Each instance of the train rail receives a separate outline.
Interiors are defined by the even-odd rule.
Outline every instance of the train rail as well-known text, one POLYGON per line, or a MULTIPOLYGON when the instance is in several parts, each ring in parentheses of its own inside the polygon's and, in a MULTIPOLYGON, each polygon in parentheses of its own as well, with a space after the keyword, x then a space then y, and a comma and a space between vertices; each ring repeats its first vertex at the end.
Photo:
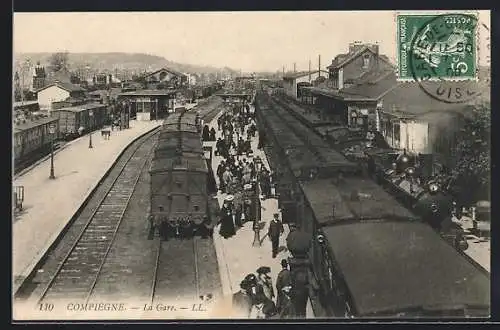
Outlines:
POLYGON ((126 163, 121 167, 119 175, 115 179, 111 187, 94 210, 87 223, 82 230, 43 291, 38 302, 65 297, 69 294, 75 299, 83 299, 87 302, 91 296, 107 256, 115 238, 124 215, 147 159, 148 154, 152 152, 151 145, 145 142, 138 145, 126 163))
MULTIPOLYGON (((149 198, 149 175, 147 169, 154 147, 154 137, 159 131, 155 130, 136 141, 126 149, 106 178, 101 182, 100 186, 75 217, 15 294, 16 299, 27 299, 37 303, 69 300, 83 302, 107 301, 127 298, 146 302, 153 297, 156 303, 163 298, 185 297, 192 302, 194 297, 199 302, 199 296, 217 295, 220 290, 220 285, 215 252, 212 239, 174 240, 166 242, 156 242, 147 240, 147 225, 146 216, 149 198)), ((220 110, 219 106, 199 109, 200 115, 205 120, 212 120, 220 110)))
POLYGON ((307 126, 290 113, 287 109, 273 101, 270 97, 266 97, 265 103, 272 108, 267 111, 261 113, 266 117, 266 121, 276 136, 277 134, 278 143, 288 154, 294 161, 298 157, 307 165, 322 166, 326 167, 340 165, 346 165, 347 160, 340 154, 334 150, 319 136, 315 133, 313 129, 307 126), (297 156, 292 155, 293 149, 297 149, 297 146, 301 146, 300 150, 296 150, 297 156))

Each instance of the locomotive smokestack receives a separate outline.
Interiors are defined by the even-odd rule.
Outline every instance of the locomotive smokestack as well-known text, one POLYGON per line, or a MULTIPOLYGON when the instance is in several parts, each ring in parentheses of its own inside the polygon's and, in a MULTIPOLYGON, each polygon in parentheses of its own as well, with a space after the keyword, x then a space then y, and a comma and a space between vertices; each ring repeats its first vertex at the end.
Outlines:
POLYGON ((420 166, 421 179, 424 181, 422 182, 426 182, 432 177, 433 171, 433 155, 431 154, 418 154, 420 166))

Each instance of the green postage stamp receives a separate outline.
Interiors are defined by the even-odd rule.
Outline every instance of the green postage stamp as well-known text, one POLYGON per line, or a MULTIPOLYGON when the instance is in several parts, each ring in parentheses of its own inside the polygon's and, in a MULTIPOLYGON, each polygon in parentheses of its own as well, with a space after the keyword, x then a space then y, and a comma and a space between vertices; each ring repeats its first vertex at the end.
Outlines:
POLYGON ((397 23, 397 38, 398 76, 399 80, 425 81, 432 80, 476 80, 477 64, 477 16, 473 14, 457 13, 436 14, 432 15, 408 14, 402 14, 398 13, 396 17, 397 23))

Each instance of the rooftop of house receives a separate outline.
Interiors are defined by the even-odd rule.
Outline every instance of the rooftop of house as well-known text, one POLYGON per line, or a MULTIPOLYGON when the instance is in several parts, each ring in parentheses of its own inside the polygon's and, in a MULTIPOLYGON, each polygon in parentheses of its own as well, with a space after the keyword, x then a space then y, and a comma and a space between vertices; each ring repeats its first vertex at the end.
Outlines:
POLYGON ((160 69, 150 73, 146 73, 142 76, 145 77, 151 76, 158 73, 162 71, 166 71, 173 74, 177 76, 185 76, 187 75, 183 73, 173 69, 169 68, 162 68, 160 69))
POLYGON ((65 90, 69 92, 83 92, 86 90, 85 89, 78 85, 73 84, 68 82, 55 81, 55 82, 49 84, 36 91, 39 92, 53 86, 56 86, 65 90))
MULTIPOLYGON (((344 54, 340 54, 335 57, 332 61, 332 63, 326 68, 330 69, 342 67, 344 66, 353 60, 366 51, 369 51, 375 54, 375 52, 370 46, 372 45, 365 45, 367 46, 359 45, 359 47, 357 47, 352 51, 348 53, 344 54)), ((389 58, 385 55, 378 54, 378 57, 388 63, 390 63, 390 62, 389 58)))
POLYGON ((375 101, 396 86, 397 84, 396 76, 393 70, 373 70, 365 73, 355 81, 352 85, 341 90, 337 90, 330 87, 329 81, 325 81, 317 86, 308 88, 312 93, 349 101, 349 100, 353 101, 357 100, 364 101, 375 101))
MULTIPOLYGON (((396 87, 384 95, 382 99, 383 105, 383 111, 388 114, 403 118, 411 118, 420 117, 431 113, 440 112, 455 113, 467 116, 470 114, 476 100, 462 103, 446 103, 428 95, 417 82, 399 82, 396 87)), ((433 84, 437 89, 441 82, 427 82, 427 87, 431 89, 433 84)))

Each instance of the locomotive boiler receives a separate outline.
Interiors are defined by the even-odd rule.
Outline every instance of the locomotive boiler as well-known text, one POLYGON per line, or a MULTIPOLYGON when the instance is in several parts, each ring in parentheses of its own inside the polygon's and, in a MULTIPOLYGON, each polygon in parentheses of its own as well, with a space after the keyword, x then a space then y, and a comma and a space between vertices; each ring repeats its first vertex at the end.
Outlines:
POLYGON ((436 229, 440 229, 443 223, 451 219, 453 204, 453 200, 452 195, 447 192, 446 182, 430 174, 426 162, 425 156, 410 155, 404 151, 401 153, 384 153, 385 161, 380 162, 374 161, 374 157, 377 157, 376 153, 371 153, 368 166, 370 172, 375 175, 377 180, 400 200, 436 229))
POLYGON ((197 114, 183 111, 169 116, 164 122, 159 135, 150 170, 150 234, 152 238, 157 232, 164 240, 173 237, 182 237, 187 238, 197 235, 204 237, 211 235, 216 218, 216 203, 213 198, 214 190, 211 184, 210 176, 212 173, 204 155, 200 132, 200 121, 197 114))

